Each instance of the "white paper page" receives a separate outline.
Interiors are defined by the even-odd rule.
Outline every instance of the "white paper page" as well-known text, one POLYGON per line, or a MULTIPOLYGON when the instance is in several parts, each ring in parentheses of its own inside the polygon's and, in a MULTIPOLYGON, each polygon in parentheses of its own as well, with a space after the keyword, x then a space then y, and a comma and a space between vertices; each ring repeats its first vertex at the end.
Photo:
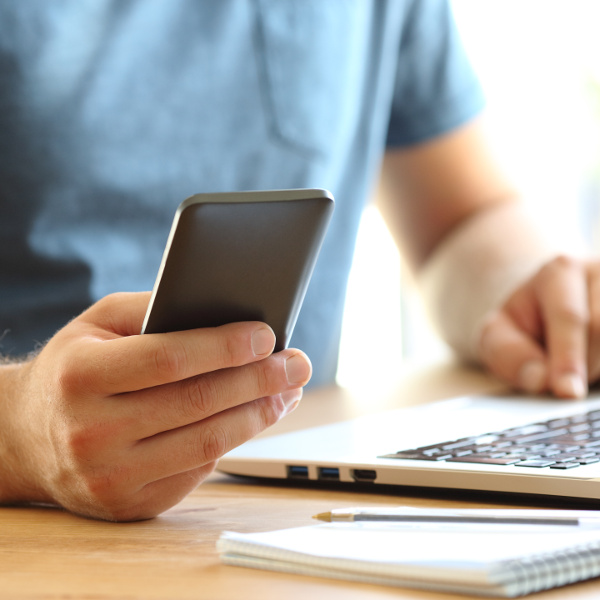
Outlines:
POLYGON ((518 525, 369 523, 325 523, 320 525, 254 534, 227 534, 225 538, 254 543, 268 552, 259 551, 257 556, 276 557, 302 561, 302 557, 317 557, 321 563, 341 568, 357 568, 355 561, 363 562, 369 571, 419 577, 437 575, 442 579, 488 581, 487 574, 494 562, 546 553, 591 543, 600 543, 600 531, 579 529, 575 527, 533 525, 529 526, 518 525), (343 561, 351 561, 345 567, 343 561))

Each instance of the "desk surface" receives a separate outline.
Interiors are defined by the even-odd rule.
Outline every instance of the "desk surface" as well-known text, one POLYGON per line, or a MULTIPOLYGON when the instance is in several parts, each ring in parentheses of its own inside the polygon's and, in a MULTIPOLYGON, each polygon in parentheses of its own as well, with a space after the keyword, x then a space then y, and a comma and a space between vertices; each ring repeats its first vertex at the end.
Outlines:
MULTIPOLYGON (((410 496, 354 493, 315 489, 299 489, 241 481, 217 473, 181 503, 156 519, 139 523, 113 524, 82 519, 58 510, 39 508, 0 508, 0 599, 29 600, 236 599, 329 599, 452 599, 458 596, 274 573, 221 565, 215 549, 216 541, 223 529, 248 532, 312 524, 311 515, 331 508, 362 504, 381 505, 407 504, 414 506, 482 506, 473 499, 469 502, 410 496)), ((273 433, 400 405, 407 405, 449 396, 498 389, 498 384, 476 372, 449 366, 417 370, 403 379, 395 393, 380 393, 376 399, 367 394, 351 395, 338 388, 307 394, 297 411, 276 426, 273 433)), ((600 597, 600 581, 589 581, 534 596, 546 599, 590 599, 600 597)))

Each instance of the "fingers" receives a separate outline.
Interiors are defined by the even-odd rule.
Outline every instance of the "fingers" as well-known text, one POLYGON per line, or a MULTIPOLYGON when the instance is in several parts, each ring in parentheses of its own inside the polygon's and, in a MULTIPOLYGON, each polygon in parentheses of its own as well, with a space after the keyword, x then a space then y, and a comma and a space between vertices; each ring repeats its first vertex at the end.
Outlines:
POLYGON ((556 395, 564 397, 584 397, 587 393, 587 362, 589 317, 587 279, 584 266, 577 261, 560 256, 542 270, 539 282, 539 294, 541 309, 546 327, 546 343, 550 374, 550 388, 556 395))
POLYGON ((263 359, 271 354, 275 343, 275 337, 271 329, 264 323, 234 323, 218 327, 160 334, 137 335, 106 340, 100 340, 96 338, 80 339, 74 349, 76 355, 69 365, 69 384, 76 386, 82 395, 111 395, 163 385, 221 369, 239 366, 263 359))
MULTIPOLYGON (((152 518, 176 504, 203 482, 216 466, 217 460, 210 461, 205 458, 213 454, 221 455, 260 432, 271 423, 269 403, 274 403, 270 408, 285 406, 285 415, 294 409, 302 395, 302 390, 294 390, 280 397, 264 398, 219 416, 220 423, 209 422, 210 431, 198 424, 173 433, 174 435, 146 440, 135 448, 135 453, 129 457, 128 467, 124 469, 127 475, 127 490, 120 490, 120 482, 114 481, 100 493, 103 502, 95 504, 94 509, 83 511, 85 515, 112 521, 131 521, 152 518), (127 495, 128 501, 122 502, 122 495, 127 495), (235 437, 229 437, 227 432, 234 432, 235 437), (148 474, 154 476, 148 481, 148 474), (138 487, 131 490, 132 484, 138 487)), ((272 414, 277 415, 278 409, 272 414)))
POLYGON ((590 319, 589 324, 588 347, 588 379, 591 383, 600 380, 600 262, 593 262, 588 265, 588 277, 587 281, 588 289, 588 303, 590 319))
MULTIPOLYGON (((80 399, 48 405, 55 413, 50 430, 54 441, 49 450, 48 497, 71 511, 104 519, 125 520, 150 517, 170 506, 173 498, 180 498, 209 473, 213 462, 230 449, 255 435, 295 408, 301 396, 301 388, 310 378, 312 366, 304 354, 296 350, 287 350, 262 360, 235 368, 223 369, 158 388, 110 397, 80 399), (180 487, 171 489, 158 483, 177 474, 183 475, 170 481, 180 487), (150 482, 158 482, 153 493, 146 493, 145 488, 150 482)), ((40 398, 49 391, 33 395, 40 398)))
POLYGON ((480 347, 482 360, 491 372, 517 389, 530 393, 539 393, 547 389, 548 383, 548 370, 546 356, 544 350, 529 333, 522 330, 506 312, 500 311, 489 316, 483 328, 480 347))
MULTIPOLYGON (((548 391, 560 397, 570 398, 581 397, 587 393, 587 369, 590 316, 586 267, 581 262, 563 257, 559 257, 549 263, 530 281, 516 291, 496 314, 492 315, 482 330, 480 348, 483 362, 494 373, 518 389, 535 393, 548 391)), ((600 342, 595 343, 597 354, 600 342)))
POLYGON ((275 337, 271 329, 263 323, 234 323, 220 327, 159 334, 140 335, 143 317, 150 297, 148 293, 110 295, 99 301, 61 332, 61 340, 71 340, 70 349, 73 355, 65 381, 67 385, 81 388, 72 390, 84 396, 117 394, 165 384, 220 369, 238 366, 262 359, 271 354, 275 344, 275 337))
POLYGON ((220 413, 198 423, 143 440, 135 449, 134 459, 139 468, 155 481, 201 467, 218 459, 229 451, 255 436, 290 412, 298 405, 302 391, 298 389, 284 393, 261 398, 220 413))
POLYGON ((123 334, 138 330, 135 314, 143 310, 146 300, 143 295, 115 295, 99 303, 61 330, 32 362, 27 363, 27 396, 43 408, 31 413, 38 416, 42 433, 32 446, 37 449, 36 463, 48 467, 40 478, 45 501, 53 501, 79 514, 119 520, 153 516, 187 493, 213 469, 215 460, 233 447, 240 444, 294 409, 311 374, 311 364, 302 352, 291 349, 272 355, 276 337, 265 323, 235 323, 220 327, 153 335, 123 334), (168 479, 176 486, 171 490, 159 482, 168 479), (139 305, 127 313, 128 300, 139 305), (151 482, 156 482, 155 493, 149 492, 151 482))
POLYGON ((110 404, 107 412, 119 415, 130 423, 138 440, 201 421, 205 422, 211 416, 263 397, 276 395, 303 387, 310 379, 312 368, 309 360, 302 352, 295 350, 286 350, 257 362, 236 368, 220 370, 167 385, 106 399, 110 404))
POLYGON ((99 518, 119 521, 134 520, 152 517, 176 503, 200 483, 213 470, 217 459, 230 450, 246 441, 294 409, 300 400, 302 389, 296 389, 256 400, 219 413, 203 421, 143 440, 129 449, 121 458, 117 469, 114 464, 96 463, 97 457, 91 459, 89 468, 78 477, 78 490, 85 490, 84 498, 89 498, 83 505, 79 499, 61 498, 61 504, 78 513, 99 518))

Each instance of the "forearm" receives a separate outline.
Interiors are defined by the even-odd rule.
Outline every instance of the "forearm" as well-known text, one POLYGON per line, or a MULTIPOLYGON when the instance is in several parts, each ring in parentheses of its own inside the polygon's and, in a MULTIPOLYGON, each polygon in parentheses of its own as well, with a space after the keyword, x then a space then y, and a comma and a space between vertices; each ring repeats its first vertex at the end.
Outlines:
POLYGON ((448 234, 438 245, 418 274, 418 280, 430 315, 439 332, 462 359, 479 362, 477 347, 481 325, 488 313, 500 305, 509 293, 541 267, 550 258, 559 254, 558 248, 548 240, 544 239, 521 205, 515 202, 507 202, 478 212, 448 234))
POLYGON ((415 274, 431 316, 440 333, 462 358, 476 362, 517 389, 533 393, 549 391, 559 397, 572 398, 585 396, 588 381, 596 381, 600 376, 600 336, 594 334, 599 328, 600 267, 598 262, 578 259, 580 236, 572 239, 568 228, 561 222, 559 232, 540 234, 538 219, 530 218, 518 201, 514 188, 498 166, 479 122, 474 122, 447 135, 414 147, 389 153, 384 162, 384 179, 392 191, 383 196, 382 211, 399 241, 408 265, 415 274))
MULTIPOLYGON (((22 424, 35 419, 35 415, 28 414, 27 409, 22 397, 24 379, 23 374, 27 366, 23 363, 5 363, 0 366, 0 504, 29 502, 43 499, 39 491, 31 486, 31 479, 28 474, 30 466, 28 456, 23 454, 28 445, 24 439, 25 429, 22 424)), ((29 442, 35 443, 34 439, 29 442)))

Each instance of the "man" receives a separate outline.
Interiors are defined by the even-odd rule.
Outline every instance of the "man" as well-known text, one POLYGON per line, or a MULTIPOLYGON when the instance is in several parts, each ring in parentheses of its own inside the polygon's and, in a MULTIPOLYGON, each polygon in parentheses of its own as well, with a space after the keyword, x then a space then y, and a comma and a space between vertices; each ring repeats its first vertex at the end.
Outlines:
POLYGON ((389 191, 383 210, 424 290, 443 335, 464 358, 477 361, 519 389, 581 397, 598 374, 597 266, 562 257, 539 237, 488 151, 481 126, 482 95, 458 40, 447 4, 437 0, 288 0, 158 1, 77 0, 46 4, 0 1, 2 108, 0 112, 2 279, 0 306, 4 353, 9 358, 41 346, 29 360, 9 359, 0 371, 0 502, 53 502, 81 515, 118 520, 148 518, 174 505, 210 473, 219 457, 294 409, 314 366, 313 386, 333 382, 345 286, 361 211, 382 163, 389 191), (296 347, 273 355, 274 335, 264 323, 237 323, 214 329, 139 336, 150 289, 176 205, 194 192, 324 186, 335 194, 337 208, 291 343, 296 347))

